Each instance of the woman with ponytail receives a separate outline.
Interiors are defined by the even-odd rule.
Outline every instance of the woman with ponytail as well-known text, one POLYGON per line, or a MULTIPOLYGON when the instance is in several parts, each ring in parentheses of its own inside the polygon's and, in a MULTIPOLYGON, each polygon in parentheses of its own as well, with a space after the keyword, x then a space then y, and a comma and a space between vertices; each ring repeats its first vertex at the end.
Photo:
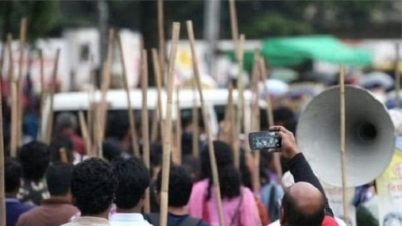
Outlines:
MULTIPOLYGON (((253 194, 250 189, 242 185, 241 176, 238 170, 234 167, 233 160, 232 151, 229 145, 221 141, 214 141, 213 145, 214 145, 215 154, 218 170, 224 222, 224 226, 256 226, 260 225, 258 210, 253 194)), ((219 218, 216 203, 216 197, 213 186, 211 167, 209 159, 209 152, 207 147, 201 151, 201 180, 194 185, 188 206, 190 215, 194 217, 201 218, 207 222, 212 226, 219 226, 219 218)))

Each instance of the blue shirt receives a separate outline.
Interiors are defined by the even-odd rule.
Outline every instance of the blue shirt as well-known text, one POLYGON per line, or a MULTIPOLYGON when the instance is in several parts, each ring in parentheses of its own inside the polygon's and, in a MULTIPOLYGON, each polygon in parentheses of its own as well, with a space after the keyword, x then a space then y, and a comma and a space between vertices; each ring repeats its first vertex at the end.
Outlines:
MULTIPOLYGON (((190 216, 190 215, 187 214, 183 215, 176 215, 169 213, 168 214, 168 226, 177 226, 181 224, 183 220, 184 220, 190 216)), ((199 226, 209 226, 209 224, 202 220, 198 225, 199 226)))
POLYGON ((15 226, 17 222, 20 215, 27 211, 28 211, 34 207, 34 206, 29 205, 21 203, 18 199, 14 198, 6 198, 6 226, 15 226))

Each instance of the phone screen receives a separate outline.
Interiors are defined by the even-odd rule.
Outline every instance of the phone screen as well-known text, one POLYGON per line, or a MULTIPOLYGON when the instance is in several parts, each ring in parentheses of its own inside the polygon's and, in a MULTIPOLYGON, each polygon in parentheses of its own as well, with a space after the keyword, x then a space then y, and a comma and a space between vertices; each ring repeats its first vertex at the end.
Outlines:
POLYGON ((260 132, 254 132, 249 134, 249 144, 251 149, 254 150, 258 150, 274 148, 278 148, 280 147, 280 143, 279 139, 277 135, 279 131, 264 131, 260 132))

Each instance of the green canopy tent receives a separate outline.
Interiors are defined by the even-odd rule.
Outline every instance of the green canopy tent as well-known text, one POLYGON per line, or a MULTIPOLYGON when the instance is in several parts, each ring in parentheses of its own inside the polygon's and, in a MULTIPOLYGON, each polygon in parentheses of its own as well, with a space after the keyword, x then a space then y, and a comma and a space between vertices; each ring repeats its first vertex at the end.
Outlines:
MULTIPOLYGON (((366 65, 372 63, 372 56, 370 52, 349 47, 332 36, 326 35, 320 35, 316 36, 304 36, 280 38, 273 38, 265 39, 262 44, 261 54, 268 60, 271 66, 291 66, 299 64, 308 59, 323 61, 336 64, 355 65, 366 65)), ((246 51, 244 58, 244 67, 247 71, 251 69, 253 58, 253 51, 246 51)), ((233 60, 234 58, 233 51, 226 52, 233 60)))

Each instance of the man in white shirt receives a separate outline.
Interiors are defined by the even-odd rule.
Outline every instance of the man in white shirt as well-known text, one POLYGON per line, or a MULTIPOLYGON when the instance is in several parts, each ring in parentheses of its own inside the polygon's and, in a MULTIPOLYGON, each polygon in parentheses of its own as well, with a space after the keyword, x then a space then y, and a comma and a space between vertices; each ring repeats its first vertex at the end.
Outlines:
POLYGON ((111 226, 153 226, 146 221, 141 213, 142 208, 144 204, 145 194, 146 189, 149 187, 150 181, 150 175, 148 170, 143 161, 137 158, 132 158, 116 161, 113 165, 114 174, 117 178, 118 184, 115 195, 116 213, 111 214, 109 218, 109 222, 111 226))

